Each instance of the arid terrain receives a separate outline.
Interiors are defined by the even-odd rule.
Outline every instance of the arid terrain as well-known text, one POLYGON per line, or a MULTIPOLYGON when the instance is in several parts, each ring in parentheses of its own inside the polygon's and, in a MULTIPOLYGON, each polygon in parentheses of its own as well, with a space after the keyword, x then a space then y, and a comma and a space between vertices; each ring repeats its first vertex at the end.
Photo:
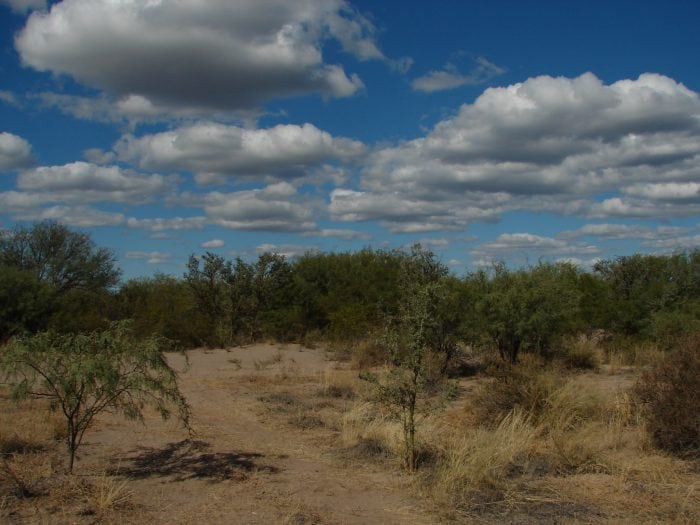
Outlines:
MULTIPOLYGON (((698 466, 682 462, 651 454, 630 462, 628 467, 573 468, 564 475, 553 475, 549 468, 521 483, 522 494, 509 494, 509 502, 471 513, 455 511, 431 490, 427 467, 413 476, 405 473, 396 457, 379 443, 362 437, 360 426, 377 424, 369 417, 363 383, 347 362, 338 362, 323 348, 263 344, 226 350, 192 350, 187 353, 189 365, 181 354, 172 354, 169 359, 181 375, 181 389, 191 405, 193 435, 171 420, 163 422, 156 414, 148 414, 144 425, 105 414, 87 434, 72 476, 60 474, 65 457, 61 444, 53 439, 61 434, 61 420, 26 401, 17 408, 3 396, 0 433, 5 449, 0 507, 1 523, 151 523, 317 524, 542 523, 691 523, 699 517, 698 466)), ((456 399, 422 427, 428 432, 450 434, 449 425, 464 412, 462 405, 484 378, 474 377, 460 380, 456 399)), ((633 381, 632 371, 584 373, 576 379, 612 399, 633 381)), ((627 465, 618 458, 616 465, 627 465)))

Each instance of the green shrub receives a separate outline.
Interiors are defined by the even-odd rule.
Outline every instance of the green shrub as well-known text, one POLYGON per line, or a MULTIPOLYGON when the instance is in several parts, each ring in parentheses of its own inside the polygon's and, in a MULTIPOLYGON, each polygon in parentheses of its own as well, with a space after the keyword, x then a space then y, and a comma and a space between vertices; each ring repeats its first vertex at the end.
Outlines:
POLYGON ((636 400, 641 406, 647 429, 654 444, 659 448, 681 456, 700 456, 700 410, 698 410, 698 399, 700 399, 700 331, 683 340, 667 357, 643 372, 633 390, 636 400))

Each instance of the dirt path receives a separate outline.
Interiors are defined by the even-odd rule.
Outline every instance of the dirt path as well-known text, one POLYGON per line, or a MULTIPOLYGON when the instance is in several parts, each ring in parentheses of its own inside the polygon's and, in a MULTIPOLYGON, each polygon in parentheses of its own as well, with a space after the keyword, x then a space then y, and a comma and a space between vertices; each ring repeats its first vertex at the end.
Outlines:
POLYGON ((290 346, 257 345, 233 350, 191 351, 187 370, 181 356, 172 357, 173 365, 182 371, 181 386, 192 408, 195 436, 188 440, 186 432, 171 422, 162 422, 156 417, 148 417, 146 426, 115 419, 104 420, 88 437, 79 468, 94 470, 104 469, 129 479, 131 510, 125 514, 134 523, 257 523, 418 524, 436 523, 437 518, 422 507, 411 492, 410 479, 393 466, 341 458, 334 429, 321 425, 289 425, 294 403, 301 403, 319 389, 325 374, 339 365, 328 360, 323 351, 290 346), (264 402, 268 399, 282 400, 282 410, 278 405, 264 402))

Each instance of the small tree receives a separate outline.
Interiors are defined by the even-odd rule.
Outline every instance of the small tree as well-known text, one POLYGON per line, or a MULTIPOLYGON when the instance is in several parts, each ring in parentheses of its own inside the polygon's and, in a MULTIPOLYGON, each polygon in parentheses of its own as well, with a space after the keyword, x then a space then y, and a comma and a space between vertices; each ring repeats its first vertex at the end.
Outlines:
POLYGON ((60 334, 53 332, 42 332, 30 337, 17 337, 0 350, 0 371, 15 400, 27 398, 48 399, 50 410, 59 412, 64 416, 67 430, 68 471, 72 473, 75 456, 85 434, 98 414, 110 410, 121 414, 128 419, 143 421, 143 408, 147 405, 154 407, 164 419, 169 417, 174 407, 181 422, 189 429, 189 406, 178 388, 176 372, 168 365, 163 353, 164 339, 152 337, 137 341, 133 336, 128 322, 118 322, 105 331, 83 334, 60 334))
POLYGON ((424 251, 418 246, 414 246, 411 253, 402 262, 399 280, 403 296, 398 315, 389 322, 385 341, 390 357, 390 371, 383 377, 367 373, 360 376, 375 385, 375 401, 387 409, 392 416, 401 422, 404 442, 404 465, 408 471, 414 471, 417 466, 416 439, 416 426, 418 411, 425 400, 431 354, 443 351, 439 344, 444 340, 435 334, 450 335, 439 330, 443 328, 435 307, 444 301, 447 269, 436 260, 431 252, 424 251))

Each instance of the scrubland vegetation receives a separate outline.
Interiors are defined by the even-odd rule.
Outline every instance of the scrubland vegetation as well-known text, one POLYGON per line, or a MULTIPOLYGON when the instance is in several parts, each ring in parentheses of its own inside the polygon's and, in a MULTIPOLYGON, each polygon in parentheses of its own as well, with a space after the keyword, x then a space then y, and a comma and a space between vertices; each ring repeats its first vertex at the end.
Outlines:
MULTIPOLYGON (((420 508, 414 522, 507 523, 697 523, 700 516, 700 251, 663 255, 633 255, 600 262, 589 273, 564 262, 511 269, 502 264, 463 276, 453 276, 433 254, 417 246, 407 251, 363 250, 351 253, 310 253, 292 261, 275 254, 262 254, 257 261, 229 260, 212 253, 191 256, 182 278, 161 275, 119 283, 114 257, 82 234, 51 222, 5 232, 0 239, 0 367, 2 374, 0 425, 0 516, 19 523, 31 521, 27 508, 65 509, 75 520, 140 521, 133 484, 144 483, 142 471, 93 470, 87 478, 66 474, 65 454, 56 443, 67 443, 71 468, 83 435, 101 431, 96 421, 115 413, 142 419, 151 405, 164 416, 174 410, 195 436, 180 428, 182 442, 160 455, 180 458, 178 475, 207 463, 196 475, 234 481, 224 488, 237 494, 256 471, 272 477, 280 468, 209 451, 196 437, 198 410, 204 427, 237 426, 238 411, 210 418, 202 401, 234 398, 271 434, 283 432, 295 447, 324 451, 323 462, 354 476, 369 469, 401 474, 402 488, 420 508), (175 373, 165 350, 194 349, 198 362, 175 373), (207 358, 216 359, 227 380, 198 373, 207 358), (256 354, 260 342, 276 343, 275 349, 256 354), (324 368, 309 369, 306 361, 321 358, 324 368)), ((280 504, 286 513, 272 518, 285 523, 390 522, 385 515, 353 520, 291 499, 280 504)), ((286 446, 282 441, 256 435, 259 445, 286 446)), ((279 462, 287 461, 288 451, 276 451, 279 462)), ((175 475, 162 465, 151 472, 175 475)))

